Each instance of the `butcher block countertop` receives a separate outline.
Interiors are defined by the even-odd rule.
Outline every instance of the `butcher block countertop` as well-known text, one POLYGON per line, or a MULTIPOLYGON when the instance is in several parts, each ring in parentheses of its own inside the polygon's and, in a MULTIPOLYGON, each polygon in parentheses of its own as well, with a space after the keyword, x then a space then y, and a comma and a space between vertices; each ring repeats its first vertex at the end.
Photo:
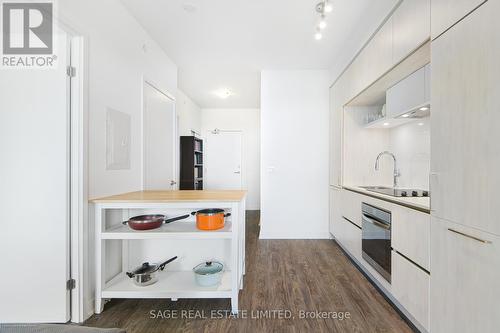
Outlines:
POLYGON ((139 191, 110 196, 101 198, 91 199, 90 202, 95 203, 148 203, 171 202, 240 202, 246 195, 246 191, 228 190, 177 190, 175 191, 139 191))

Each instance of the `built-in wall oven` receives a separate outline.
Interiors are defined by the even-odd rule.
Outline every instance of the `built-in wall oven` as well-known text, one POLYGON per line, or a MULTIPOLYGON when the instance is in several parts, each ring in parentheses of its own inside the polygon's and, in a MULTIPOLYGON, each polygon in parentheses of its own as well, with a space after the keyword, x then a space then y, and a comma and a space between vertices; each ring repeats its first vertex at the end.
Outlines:
POLYGON ((382 209, 370 205, 362 202, 362 258, 366 261, 390 283, 391 281, 391 213, 382 209))

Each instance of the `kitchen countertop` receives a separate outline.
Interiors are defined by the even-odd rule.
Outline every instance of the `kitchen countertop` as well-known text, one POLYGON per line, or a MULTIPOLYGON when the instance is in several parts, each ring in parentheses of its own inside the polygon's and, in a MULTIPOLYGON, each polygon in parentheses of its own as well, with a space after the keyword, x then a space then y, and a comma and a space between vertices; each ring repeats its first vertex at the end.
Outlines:
POLYGON ((430 213, 430 197, 395 197, 379 193, 373 192, 363 188, 356 186, 343 186, 344 189, 359 193, 365 195, 397 204, 410 208, 418 210, 426 213, 430 213))
POLYGON ((246 194, 246 191, 229 190, 173 190, 171 191, 139 191, 126 193, 100 198, 91 199, 90 202, 95 203, 147 203, 170 202, 181 202, 185 201, 190 202, 238 202, 245 198, 246 194))

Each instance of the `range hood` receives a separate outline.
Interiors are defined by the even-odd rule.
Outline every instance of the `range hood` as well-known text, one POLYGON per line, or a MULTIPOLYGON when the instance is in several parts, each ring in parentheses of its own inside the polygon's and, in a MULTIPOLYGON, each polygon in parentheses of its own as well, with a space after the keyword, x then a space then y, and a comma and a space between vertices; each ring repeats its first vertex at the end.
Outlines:
POLYGON ((422 105, 414 109, 400 115, 395 118, 396 119, 419 119, 427 117, 430 115, 430 104, 425 104, 427 105, 422 105))

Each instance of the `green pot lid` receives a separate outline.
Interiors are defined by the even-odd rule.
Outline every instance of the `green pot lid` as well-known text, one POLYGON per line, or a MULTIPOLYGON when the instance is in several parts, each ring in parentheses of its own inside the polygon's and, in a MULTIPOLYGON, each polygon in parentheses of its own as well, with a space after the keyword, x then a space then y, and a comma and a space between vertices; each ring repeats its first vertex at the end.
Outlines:
POLYGON ((209 275, 216 274, 222 271, 224 267, 222 263, 215 261, 208 261, 200 264, 193 268, 193 269, 196 274, 203 275, 209 275))

